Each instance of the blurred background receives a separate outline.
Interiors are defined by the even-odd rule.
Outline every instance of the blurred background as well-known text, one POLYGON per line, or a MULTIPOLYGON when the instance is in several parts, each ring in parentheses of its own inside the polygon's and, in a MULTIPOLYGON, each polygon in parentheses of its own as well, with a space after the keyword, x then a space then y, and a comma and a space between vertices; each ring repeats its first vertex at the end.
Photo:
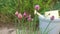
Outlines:
MULTIPOLYGON (((18 28, 16 27, 18 20, 19 19, 15 19, 18 17, 15 17, 15 12, 18 11, 18 12, 23 14, 24 12, 28 12, 26 13, 31 14, 32 19, 33 17, 33 22, 31 22, 31 23, 26 20, 22 19, 24 20, 22 24, 20 21, 19 25, 20 23, 20 29, 24 29, 29 30, 29 29, 34 31, 38 31, 39 29, 39 23, 38 16, 36 15, 34 15, 34 9, 35 11, 34 7, 35 5, 39 5, 40 6, 40 10, 38 12, 42 14, 44 14, 44 12, 52 10, 60 10, 60 0, 0 0, 0 27, 3 28, 5 27, 10 28, 18 28), (16 22, 16 23, 15 24, 15 22, 16 22)), ((22 21, 22 20, 21 19, 21 21, 22 21)))

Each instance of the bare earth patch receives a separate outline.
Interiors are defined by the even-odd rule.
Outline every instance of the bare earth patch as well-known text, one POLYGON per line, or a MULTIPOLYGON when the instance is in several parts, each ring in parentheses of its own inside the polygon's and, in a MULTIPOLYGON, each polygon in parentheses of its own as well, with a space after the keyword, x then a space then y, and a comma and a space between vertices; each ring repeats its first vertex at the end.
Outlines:
MULTIPOLYGON (((4 28, 0 29, 0 34, 16 34, 16 29, 12 28, 8 29, 9 28, 4 28)), ((34 32, 30 30, 20 30, 20 34, 39 34, 39 31, 36 31, 34 32)))

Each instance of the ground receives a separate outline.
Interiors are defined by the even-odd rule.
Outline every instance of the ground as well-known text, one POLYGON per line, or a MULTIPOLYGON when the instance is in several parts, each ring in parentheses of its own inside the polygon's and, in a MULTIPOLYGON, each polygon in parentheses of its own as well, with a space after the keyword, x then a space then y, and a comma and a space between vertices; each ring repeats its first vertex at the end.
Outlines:
MULTIPOLYGON (((2 23, 0 23, 0 34, 16 34, 16 28, 11 24, 7 24, 9 25, 2 23)), ((41 32, 37 31, 27 30, 20 30, 20 34, 39 34, 41 32)))

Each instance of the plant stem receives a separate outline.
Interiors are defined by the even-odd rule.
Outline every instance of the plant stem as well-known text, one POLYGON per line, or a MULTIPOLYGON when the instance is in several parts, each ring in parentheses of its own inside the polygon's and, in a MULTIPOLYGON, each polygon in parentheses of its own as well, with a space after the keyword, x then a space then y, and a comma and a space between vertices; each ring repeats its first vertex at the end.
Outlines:
MULTIPOLYGON (((17 19, 15 19, 15 26, 17 30, 17 28, 17 19)), ((16 29, 16 34, 17 34, 17 31, 16 29)))
POLYGON ((20 20, 18 18, 18 34, 20 34, 20 20))
POLYGON ((45 29, 43 33, 44 34, 47 29, 51 23, 52 22, 51 20, 45 29))

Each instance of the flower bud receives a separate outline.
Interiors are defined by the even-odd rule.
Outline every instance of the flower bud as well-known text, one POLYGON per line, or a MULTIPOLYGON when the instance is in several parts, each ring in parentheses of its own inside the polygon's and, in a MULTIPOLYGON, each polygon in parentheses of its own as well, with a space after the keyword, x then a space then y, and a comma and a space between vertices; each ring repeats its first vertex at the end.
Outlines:
POLYGON ((54 20, 54 16, 53 16, 49 19, 54 20))
POLYGON ((39 5, 35 5, 35 10, 39 10, 40 8, 40 6, 39 5))
POLYGON ((27 15, 25 11, 23 15, 25 18, 27 15))
POLYGON ((30 17, 26 20, 31 21, 32 21, 32 18, 30 17))
POLYGON ((31 15, 28 15, 28 16, 27 20, 30 21, 32 21, 31 15))
POLYGON ((22 19, 22 14, 20 12, 18 15, 19 20, 20 19, 22 19))
POLYGON ((18 16, 18 11, 17 12, 16 10, 15 15, 18 16))

